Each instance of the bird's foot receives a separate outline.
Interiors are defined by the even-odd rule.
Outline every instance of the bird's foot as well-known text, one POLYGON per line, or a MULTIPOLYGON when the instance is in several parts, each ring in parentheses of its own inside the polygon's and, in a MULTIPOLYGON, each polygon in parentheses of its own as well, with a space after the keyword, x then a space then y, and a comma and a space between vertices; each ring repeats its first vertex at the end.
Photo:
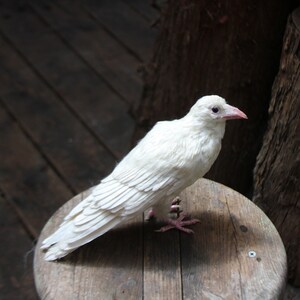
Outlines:
POLYGON ((155 231, 160 232, 165 232, 171 229, 177 229, 186 233, 193 233, 193 230, 191 229, 185 228, 184 226, 192 225, 197 223, 201 221, 197 219, 190 219, 188 215, 183 213, 181 213, 179 217, 176 219, 170 219, 168 220, 168 224, 162 227, 158 230, 155 231))

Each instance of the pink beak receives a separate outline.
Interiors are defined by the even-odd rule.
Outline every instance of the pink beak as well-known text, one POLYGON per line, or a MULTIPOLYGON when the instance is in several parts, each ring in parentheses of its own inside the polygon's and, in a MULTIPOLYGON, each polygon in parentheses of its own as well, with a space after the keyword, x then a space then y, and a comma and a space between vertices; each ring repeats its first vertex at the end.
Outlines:
POLYGON ((221 117, 227 120, 232 119, 248 119, 247 115, 243 112, 237 108, 233 106, 226 104, 226 108, 224 113, 221 117))

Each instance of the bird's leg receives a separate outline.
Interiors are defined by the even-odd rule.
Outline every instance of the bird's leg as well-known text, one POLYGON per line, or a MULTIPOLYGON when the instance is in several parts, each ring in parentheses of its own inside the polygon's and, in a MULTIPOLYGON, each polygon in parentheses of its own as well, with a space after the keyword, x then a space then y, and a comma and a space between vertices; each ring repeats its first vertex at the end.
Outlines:
MULTIPOLYGON (((169 213, 174 214, 172 213, 177 214, 177 216, 178 218, 181 211, 180 206, 181 205, 179 205, 181 201, 179 197, 175 197, 171 203, 171 205, 169 213)), ((152 207, 147 211, 147 215, 146 220, 148 221, 156 218, 156 211, 160 211, 162 210, 161 207, 152 208, 154 207, 152 207)))
POLYGON ((181 200, 177 195, 176 199, 175 197, 171 203, 171 207, 170 212, 173 213, 177 213, 178 217, 179 215, 181 206, 180 208, 180 204, 181 200))
POLYGON ((201 221, 197 219, 190 219, 187 214, 183 213, 181 213, 177 219, 168 219, 167 223, 169 223, 158 230, 155 231, 160 232, 165 232, 171 229, 177 229, 186 233, 193 233, 193 230, 184 227, 186 226, 195 224, 201 221), (184 220, 187 219, 189 220, 184 220))
POLYGON ((155 219, 155 213, 153 208, 150 208, 150 209, 147 213, 146 221, 150 221, 154 219, 155 219))
POLYGON ((174 198, 171 203, 173 205, 179 205, 181 201, 180 197, 178 196, 174 198))
POLYGON ((157 230, 159 232, 163 232, 167 231, 171 229, 177 229, 184 232, 188 233, 192 233, 194 232, 190 229, 184 227, 190 225, 192 225, 201 222, 197 219, 191 219, 187 214, 183 213, 180 209, 180 205, 179 205, 181 201, 179 197, 176 197, 171 203, 171 207, 167 205, 166 207, 165 202, 159 203, 158 203, 148 211, 147 218, 147 220, 150 220, 154 218, 159 218, 157 219, 161 220, 165 219, 165 215, 168 211, 168 209, 170 214, 174 213, 178 214, 176 219, 170 217, 167 221, 167 225, 164 226, 157 230))

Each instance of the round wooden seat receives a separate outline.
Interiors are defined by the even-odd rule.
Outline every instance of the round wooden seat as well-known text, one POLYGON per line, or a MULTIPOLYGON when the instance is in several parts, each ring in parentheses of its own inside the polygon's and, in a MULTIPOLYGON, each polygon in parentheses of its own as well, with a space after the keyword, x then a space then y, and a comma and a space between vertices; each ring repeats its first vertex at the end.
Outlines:
POLYGON ((125 226, 120 226, 74 252, 58 262, 47 262, 43 260, 43 253, 40 249, 40 242, 56 229, 64 217, 89 191, 84 192, 73 198, 62 207, 57 212, 48 222, 41 233, 35 253, 34 263, 35 281, 39 296, 43 299, 67 300, 82 299, 238 299, 279 299, 284 290, 286 275, 286 256, 283 244, 275 228, 265 214, 249 200, 240 194, 225 186, 205 179, 200 179, 180 195, 182 208, 193 216, 200 219, 200 223, 192 226, 194 234, 186 234, 173 230, 163 233, 154 232, 161 225, 154 222, 143 222, 143 215, 133 220, 125 226))

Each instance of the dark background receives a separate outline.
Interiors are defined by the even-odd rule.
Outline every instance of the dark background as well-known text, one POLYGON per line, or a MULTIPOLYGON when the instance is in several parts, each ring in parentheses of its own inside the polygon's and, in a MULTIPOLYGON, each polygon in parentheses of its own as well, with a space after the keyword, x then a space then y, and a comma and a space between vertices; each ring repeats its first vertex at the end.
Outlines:
POLYGON ((130 147, 135 122, 128 112, 131 106, 140 100, 142 89, 142 79, 137 71, 150 57, 157 30, 150 26, 159 17, 159 11, 151 6, 147 1, 67 1, 0 1, 0 191, 0 299, 36 299, 32 271, 33 250, 40 231, 53 212, 74 195, 97 183, 101 178, 108 174, 130 147))
MULTIPOLYGON (((165 16, 174 13, 184 1, 169 2, 169 7, 162 1, 132 0, 54 0, 0 1, 0 209, 0 299, 38 299, 34 287, 32 264, 34 245, 46 221, 68 199, 95 184, 110 171, 136 140, 158 119, 169 119, 183 115, 191 104, 202 94, 222 92, 222 87, 242 77, 233 70, 242 70, 242 74, 260 74, 256 89, 262 89, 263 101, 251 92, 246 102, 241 102, 232 85, 228 94, 223 94, 231 104, 238 104, 252 119, 246 130, 253 129, 252 144, 244 137, 242 141, 242 148, 251 145, 251 151, 238 158, 234 164, 245 166, 247 173, 242 173, 238 182, 218 170, 224 170, 222 164, 215 167, 212 171, 217 181, 232 180, 227 184, 250 197, 252 192, 252 171, 267 123, 267 112, 272 83, 277 73, 284 29, 288 15, 297 4, 294 2, 266 1, 266 8, 252 3, 249 15, 257 14, 260 20, 269 20, 262 24, 249 20, 244 27, 229 21, 227 14, 218 15, 218 22, 226 27, 226 31, 219 35, 214 35, 214 30, 203 30, 200 41, 213 40, 214 47, 207 48, 208 43, 203 43, 203 50, 193 54, 203 61, 203 67, 209 73, 200 83, 191 79, 192 72, 188 68, 194 64, 193 55, 179 67, 176 61, 167 61, 169 51, 163 45, 173 44, 176 49, 184 49, 180 44, 183 39, 174 40, 174 44, 164 38, 169 25, 165 16), (264 40, 255 41, 251 44, 240 44, 235 53, 229 51, 224 54, 218 44, 230 32, 234 38, 237 26, 239 30, 238 37, 243 36, 266 28, 265 37, 272 36, 273 43, 269 44, 264 40), (217 78, 224 78, 222 61, 233 75, 218 85, 217 78), (170 78, 173 65, 175 74, 190 75, 190 84, 183 84, 188 77, 170 78), (170 73, 159 72, 155 63, 160 61, 166 68, 170 73), (167 87, 168 97, 156 93, 162 86, 167 87), (254 63, 253 56, 268 62, 264 66, 254 63), (173 103, 159 104, 160 99, 175 99, 173 103), (254 51, 249 57, 239 56, 241 48, 246 53, 254 51), (261 76, 262 72, 267 72, 267 77, 261 76), (162 9, 165 17, 159 17, 162 9), (269 47, 265 53, 262 47, 269 47), (259 112, 255 119, 255 111, 259 112), (181 68, 188 72, 181 72, 181 68)), ((207 23, 216 12, 216 1, 206 2, 208 12, 194 24, 207 23)), ((243 6, 236 1, 234 15, 242 16, 243 6)), ((249 87, 249 81, 242 80, 243 91, 249 87)), ((233 127, 226 136, 237 136, 233 127)), ((189 31, 199 30, 199 26, 192 26, 189 31)), ((238 149, 233 148, 233 154, 241 153, 238 149)), ((225 12, 229 2, 223 1, 225 12)), ((178 50, 177 57, 185 55, 178 50)), ((231 150, 227 142, 224 149, 231 150)), ((230 159, 222 160, 227 164, 230 159)), ((191 41, 197 44, 197 39, 191 41)))

